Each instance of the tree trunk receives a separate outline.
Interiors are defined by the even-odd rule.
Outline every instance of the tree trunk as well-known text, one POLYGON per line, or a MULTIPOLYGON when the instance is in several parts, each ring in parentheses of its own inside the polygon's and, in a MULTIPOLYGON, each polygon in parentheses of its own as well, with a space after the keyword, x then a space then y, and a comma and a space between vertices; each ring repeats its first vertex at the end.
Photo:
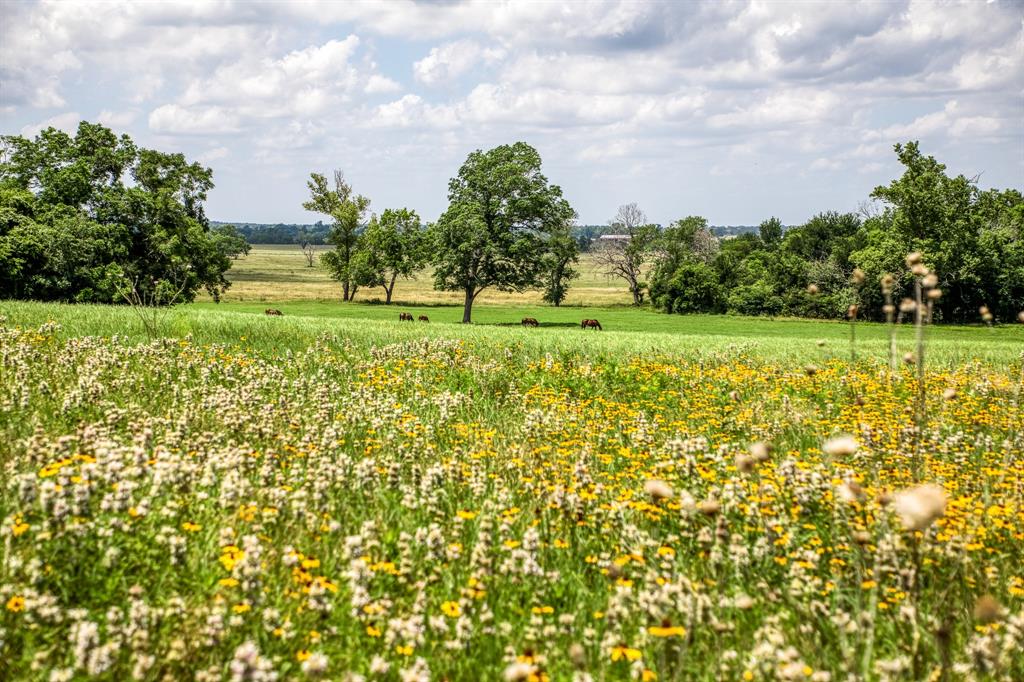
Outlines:
POLYGON ((343 281, 343 301, 349 301, 349 282, 347 279, 343 281))
POLYGON ((393 291, 397 277, 397 273, 392 275, 390 283, 390 286, 385 285, 386 297, 386 304, 389 305, 392 300, 393 291))
POLYGON ((464 310, 462 322, 466 324, 471 323, 471 314, 472 306, 475 295, 472 288, 466 288, 465 293, 464 310))

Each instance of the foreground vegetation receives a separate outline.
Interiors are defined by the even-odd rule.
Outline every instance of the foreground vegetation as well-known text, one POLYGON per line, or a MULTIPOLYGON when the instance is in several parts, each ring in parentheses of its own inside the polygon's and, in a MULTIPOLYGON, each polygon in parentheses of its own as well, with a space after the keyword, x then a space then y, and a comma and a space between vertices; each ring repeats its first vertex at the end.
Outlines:
POLYGON ((1020 679, 1024 674, 1024 438, 1018 329, 946 329, 967 340, 932 338, 922 406, 912 372, 888 370, 884 339, 870 339, 853 364, 834 324, 762 321, 691 317, 693 334, 509 328, 248 314, 194 309, 171 312, 154 339, 127 308, 3 303, 0 333, 0 543, 0 677, 7 679, 357 679, 815 679, 1020 679), (735 325, 727 337, 700 334, 714 324, 735 325), (964 361, 966 348, 987 361, 964 361))

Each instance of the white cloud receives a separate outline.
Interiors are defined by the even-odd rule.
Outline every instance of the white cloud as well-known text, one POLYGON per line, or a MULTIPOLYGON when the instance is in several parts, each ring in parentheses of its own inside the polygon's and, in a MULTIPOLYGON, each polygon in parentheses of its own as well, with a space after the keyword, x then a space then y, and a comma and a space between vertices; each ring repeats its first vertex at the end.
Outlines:
POLYGON ((209 149, 197 156, 197 160, 202 163, 207 163, 227 157, 230 153, 230 150, 224 146, 218 146, 209 149))
POLYGON ((493 64, 501 60, 504 55, 504 50, 497 48, 484 48, 472 40, 460 40, 432 48, 427 56, 413 63, 413 70, 416 80, 426 85, 431 86, 450 82, 465 74, 478 64, 493 64))
POLYGON ((130 125, 135 121, 138 112, 133 110, 119 111, 114 111, 107 109, 103 109, 96 118, 103 125, 113 128, 123 128, 130 125))
POLYGON ((367 94, 383 94, 395 92, 401 90, 401 85, 395 81, 385 76, 378 74, 371 74, 367 80, 364 90, 367 94))
POLYGON ((157 133, 172 134, 199 135, 232 133, 240 131, 239 119, 233 113, 221 107, 215 106, 183 107, 176 104, 167 104, 159 107, 151 112, 148 120, 149 128, 157 133))
POLYGON ((81 120, 79 112, 67 112, 49 118, 43 121, 23 126, 20 130, 20 135, 27 138, 34 137, 44 130, 51 127, 61 130, 70 134, 74 135, 81 120))

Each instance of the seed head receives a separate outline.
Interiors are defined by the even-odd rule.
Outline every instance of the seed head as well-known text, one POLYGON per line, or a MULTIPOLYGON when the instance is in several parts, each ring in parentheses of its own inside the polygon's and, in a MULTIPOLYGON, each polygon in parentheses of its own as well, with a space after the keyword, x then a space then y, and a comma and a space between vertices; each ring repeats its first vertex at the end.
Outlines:
POLYGON ((715 516, 721 509, 721 504, 716 500, 712 498, 709 498, 702 501, 698 506, 699 510, 704 514, 708 516, 715 516))
POLYGON ((1017 316, 1018 321, 1022 323, 1024 323, 1024 311, 1020 311, 1017 316))
POLYGON ((934 484, 924 484, 901 491, 894 496, 892 504, 906 530, 923 531, 944 514, 947 496, 945 491, 941 486, 934 484))
POLYGON ((851 319, 855 319, 858 313, 859 309, 856 304, 852 304, 848 307, 847 316, 851 319))
POLYGON ((998 601, 992 595, 987 594, 982 596, 976 601, 973 612, 975 620, 981 624, 986 625, 999 621, 1002 616, 1002 608, 998 601))
POLYGON ((852 535, 855 542, 860 545, 865 545, 871 542, 871 536, 868 532, 864 531, 855 531, 852 535))
POLYGON ((757 463, 761 463, 769 460, 772 447, 770 444, 758 441, 750 445, 749 450, 750 454, 757 463))
POLYGON ((859 447, 857 440, 851 435, 844 434, 829 439, 823 446, 822 450, 827 454, 834 457, 845 456, 850 456, 856 453, 859 447))
POLYGON ((815 295, 819 293, 820 289, 817 285, 812 283, 812 284, 808 285, 807 289, 807 293, 811 295, 815 295))
POLYGON ((586 653, 582 645, 578 643, 573 643, 570 647, 568 651, 570 659, 577 668, 584 668, 586 661, 586 653))
POLYGON ((893 304, 885 304, 882 309, 886 315, 891 315, 895 312, 896 308, 893 304))
POLYGON ((915 251, 910 253, 906 256, 906 261, 907 267, 911 267, 921 262, 922 256, 920 252, 915 251))
POLYGON ((645 491, 656 503, 666 499, 670 499, 674 496, 674 492, 670 485, 664 481, 659 479, 650 479, 645 482, 644 487, 645 491))
POLYGON ((504 672, 504 679, 508 682, 522 682, 529 679, 535 673, 536 667, 532 664, 518 661, 509 665, 504 672))
POLYGON ((903 360, 908 365, 915 363, 916 359, 915 354, 911 352, 904 353, 903 360))
POLYGON ((923 278, 929 274, 929 271, 927 267, 921 263, 917 263, 911 267, 911 271, 914 276, 918 277, 923 278))
POLYGON ((738 454, 735 459, 735 465, 738 471, 745 474, 750 473, 755 470, 755 461, 752 456, 745 454, 738 454))
POLYGON ((946 400, 952 400, 957 397, 957 393, 954 388, 950 387, 945 389, 943 393, 943 398, 946 400))
POLYGON ((926 294, 927 298, 934 301, 939 299, 942 295, 942 291, 939 289, 929 289, 926 294))
POLYGON ((884 294, 891 294, 895 284, 895 277, 891 274, 887 273, 882 276, 880 281, 882 290, 884 294))
POLYGON ((853 283, 857 286, 863 285, 866 279, 866 275, 863 270, 858 267, 853 270, 851 277, 853 283))
POLYGON ((916 302, 912 299, 908 298, 904 298, 900 303, 899 308, 900 312, 904 313, 908 313, 913 312, 916 308, 916 302))
POLYGON ((938 286, 938 277, 933 273, 928 273, 922 280, 922 286, 929 288, 934 288, 938 286))
POLYGON ((809 376, 814 376, 819 370, 817 366, 812 364, 807 364, 804 369, 805 373, 809 376))

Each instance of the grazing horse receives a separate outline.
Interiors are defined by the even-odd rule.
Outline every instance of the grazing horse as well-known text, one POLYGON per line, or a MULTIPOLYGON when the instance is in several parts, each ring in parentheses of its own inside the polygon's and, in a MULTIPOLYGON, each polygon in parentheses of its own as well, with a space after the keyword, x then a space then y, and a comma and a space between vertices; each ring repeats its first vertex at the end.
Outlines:
POLYGON ((581 328, 583 329, 592 328, 596 330, 602 330, 601 325, 598 320, 594 319, 584 319, 581 323, 581 328))
POLYGON ((535 318, 527 317, 522 319, 521 324, 525 327, 539 327, 539 322, 535 318))
POLYGON ((428 316, 424 315, 419 315, 418 320, 421 322, 429 322, 429 320, 428 316))
POLYGON ((413 314, 406 312, 401 312, 399 319, 401 321, 410 321, 410 322, 414 321, 413 314))
POLYGON ((283 314, 280 310, 274 309, 266 309, 265 311, 265 315, 272 316, 282 316, 283 314))

